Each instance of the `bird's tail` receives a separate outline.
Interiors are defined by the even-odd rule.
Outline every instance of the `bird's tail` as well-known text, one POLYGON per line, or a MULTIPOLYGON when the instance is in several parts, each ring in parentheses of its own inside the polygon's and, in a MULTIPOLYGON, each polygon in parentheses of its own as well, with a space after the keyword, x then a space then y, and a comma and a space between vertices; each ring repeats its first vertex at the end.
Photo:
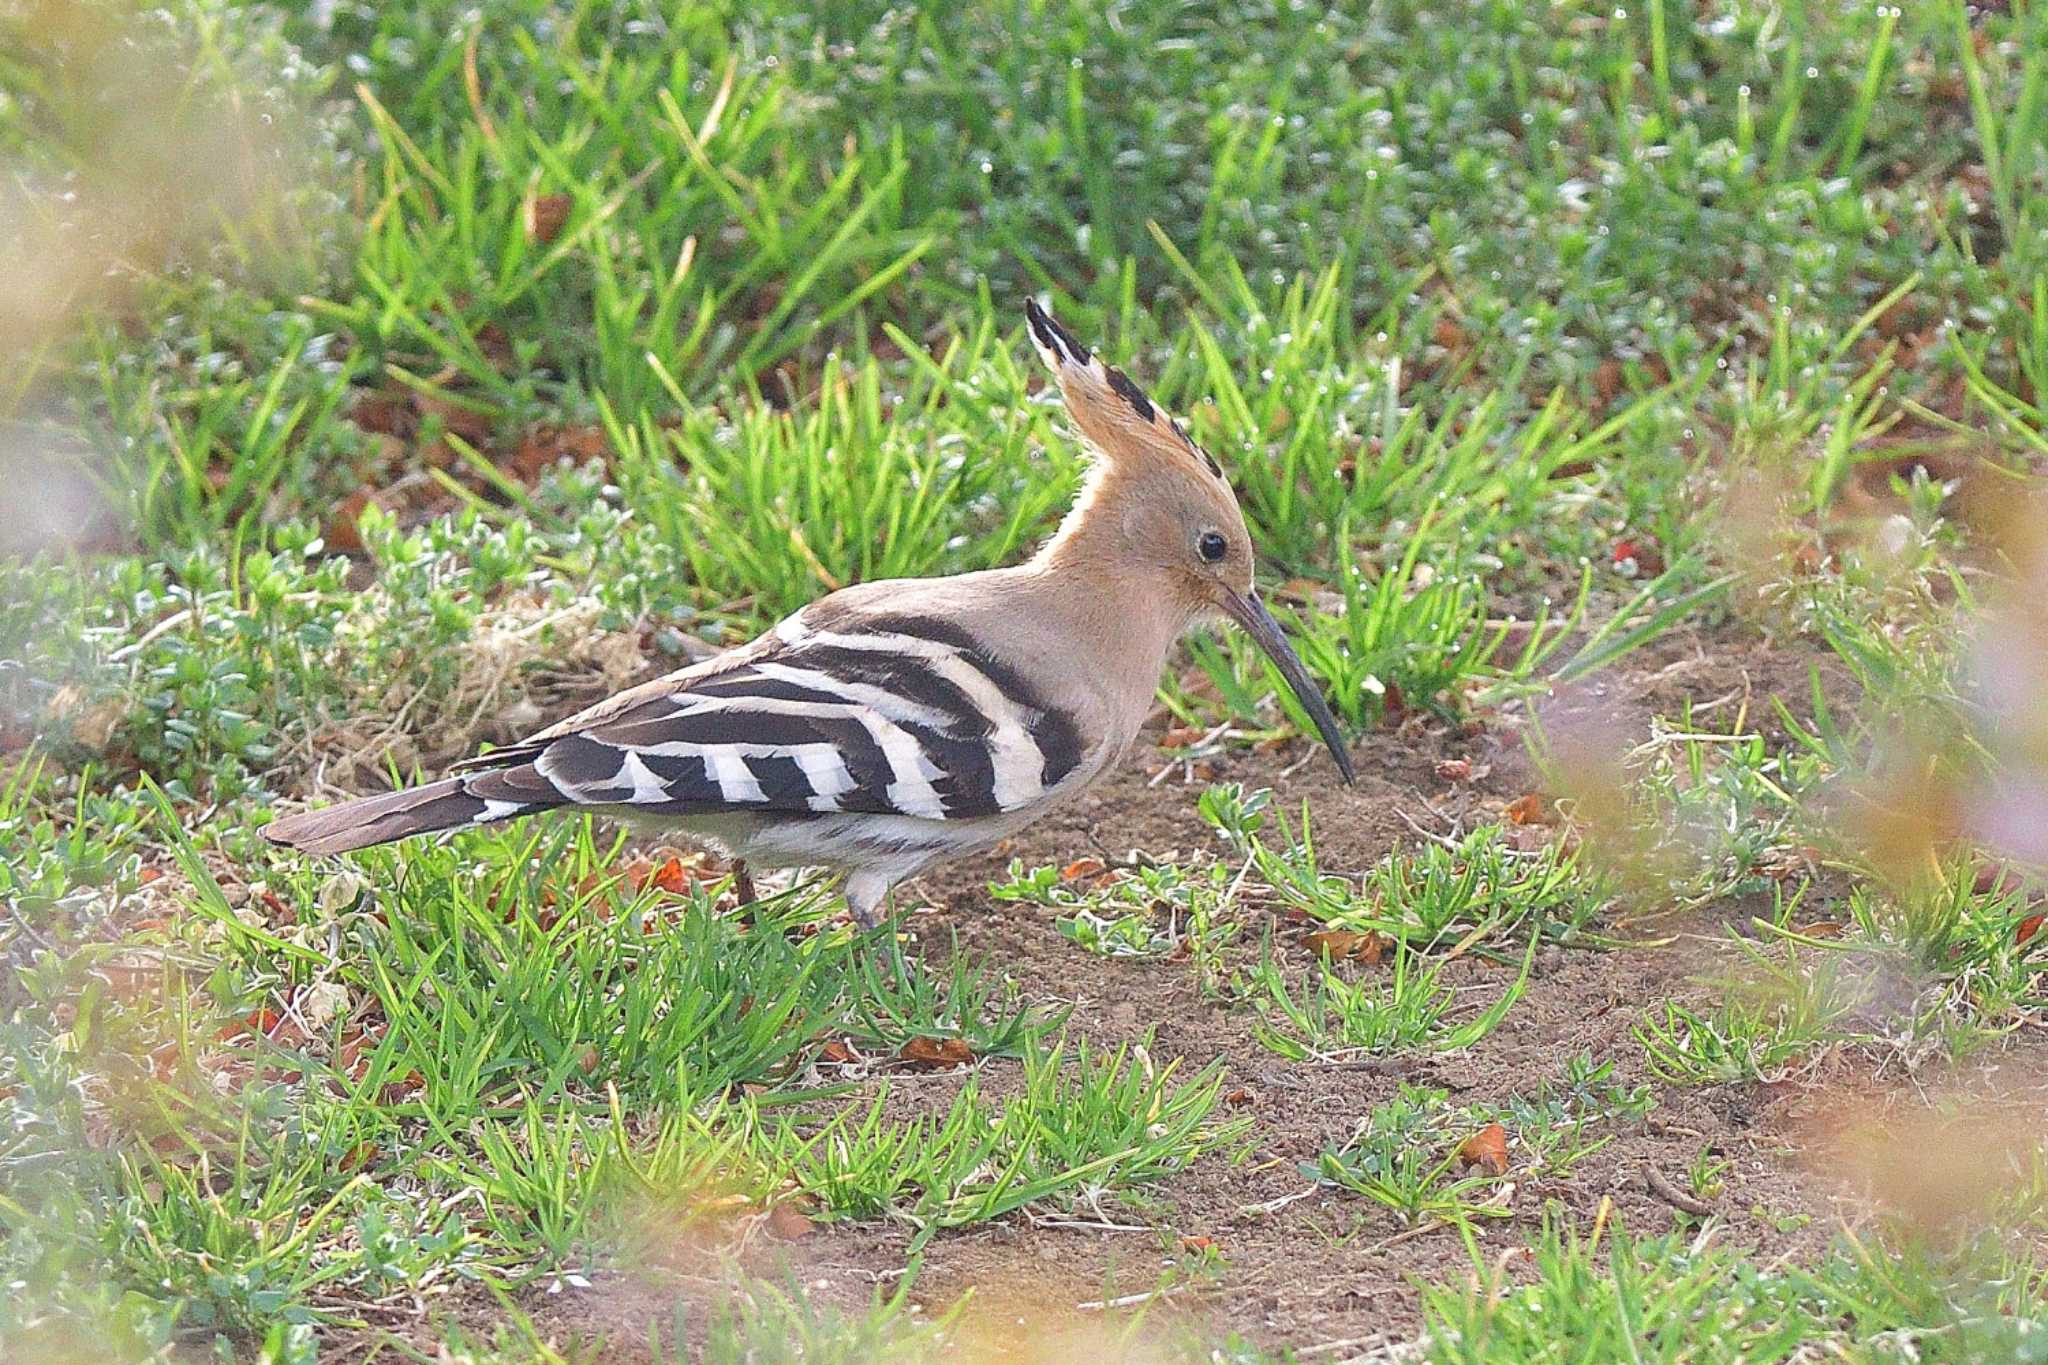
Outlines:
POLYGON ((264 828, 263 835, 273 843, 311 854, 333 854, 369 847, 416 835, 485 824, 529 814, 561 804, 561 798, 526 764, 517 768, 452 777, 417 787, 281 817, 264 828))

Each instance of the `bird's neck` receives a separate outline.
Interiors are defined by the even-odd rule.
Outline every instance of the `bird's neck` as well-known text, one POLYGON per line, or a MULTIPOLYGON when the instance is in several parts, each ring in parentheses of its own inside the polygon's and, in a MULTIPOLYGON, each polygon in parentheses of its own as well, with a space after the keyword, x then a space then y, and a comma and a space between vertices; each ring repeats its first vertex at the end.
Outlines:
POLYGON ((1135 553, 1119 519, 1085 493, 1054 535, 1031 560, 1011 571, 1033 601, 1034 614, 1058 635, 1062 656, 1070 660, 1074 677, 1100 696, 1112 723, 1126 741, 1151 710, 1160 676, 1190 618, 1179 604, 1178 586, 1166 569, 1135 553))

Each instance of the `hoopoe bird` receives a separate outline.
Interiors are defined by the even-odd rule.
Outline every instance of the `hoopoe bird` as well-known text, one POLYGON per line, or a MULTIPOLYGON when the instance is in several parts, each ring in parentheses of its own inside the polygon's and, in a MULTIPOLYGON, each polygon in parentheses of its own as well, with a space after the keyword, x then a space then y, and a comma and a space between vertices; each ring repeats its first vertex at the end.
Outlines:
POLYGON ((843 893, 856 921, 871 929, 892 887, 927 868, 989 847, 1074 797, 1114 767, 1135 741, 1177 640, 1193 624, 1223 616, 1243 627, 1272 660, 1311 718, 1347 784, 1354 770, 1328 706, 1255 589, 1253 548, 1234 494, 1218 462, 1118 369, 1105 365, 1033 300, 1026 306, 1029 333, 1093 459, 1081 492, 1054 535, 1025 564, 947 577, 866 582, 838 590, 801 609, 749 644, 615 695, 522 741, 464 761, 439 782, 275 819, 264 831, 273 843, 320 855, 566 808, 663 821, 747 866, 818 868, 844 874, 843 893))

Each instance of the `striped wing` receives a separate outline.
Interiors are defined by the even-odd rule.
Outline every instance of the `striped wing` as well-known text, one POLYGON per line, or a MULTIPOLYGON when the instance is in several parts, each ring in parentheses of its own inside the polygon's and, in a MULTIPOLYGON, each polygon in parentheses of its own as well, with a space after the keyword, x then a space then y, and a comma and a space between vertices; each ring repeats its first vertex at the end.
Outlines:
POLYGON ((811 627, 800 612, 736 665, 650 687, 614 708, 582 715, 523 744, 484 756, 485 765, 525 759, 558 801, 631 807, 649 814, 684 815, 731 811, 894 814, 940 820, 968 819, 1017 810, 1040 799, 1081 763, 1083 745, 1073 719, 1045 705, 1025 680, 943 622, 873 618, 831 629, 811 627))

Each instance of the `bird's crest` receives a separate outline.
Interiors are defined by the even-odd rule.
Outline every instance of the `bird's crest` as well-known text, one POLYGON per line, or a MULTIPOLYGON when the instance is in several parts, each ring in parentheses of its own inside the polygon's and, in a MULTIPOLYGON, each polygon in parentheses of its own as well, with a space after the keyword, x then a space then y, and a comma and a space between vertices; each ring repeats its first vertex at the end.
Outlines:
POLYGON ((1194 443, 1180 423, 1152 400, 1126 374, 1095 356, 1033 299, 1026 299, 1028 328, 1035 347, 1054 376, 1066 405, 1081 434, 1106 463, 1114 466, 1158 460, 1191 461, 1220 481, 1224 474, 1215 460, 1194 443))

